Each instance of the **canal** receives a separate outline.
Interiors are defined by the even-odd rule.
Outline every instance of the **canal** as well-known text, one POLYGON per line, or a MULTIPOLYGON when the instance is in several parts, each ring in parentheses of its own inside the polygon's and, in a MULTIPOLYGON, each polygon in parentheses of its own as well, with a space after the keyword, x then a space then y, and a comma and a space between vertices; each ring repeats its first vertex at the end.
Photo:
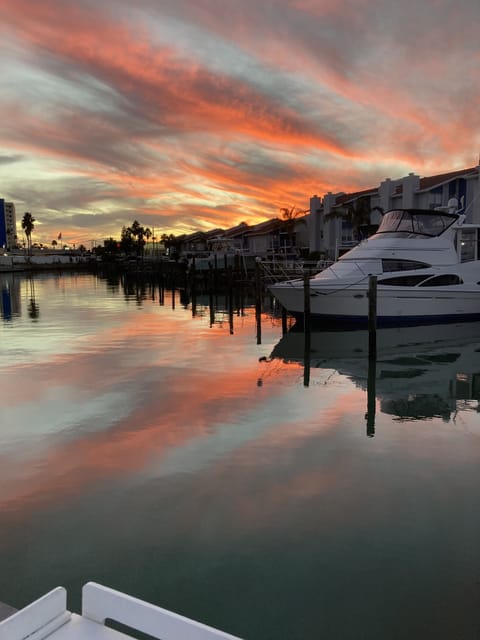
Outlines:
POLYGON ((290 322, 285 334, 279 314, 266 298, 259 323, 253 300, 236 301, 234 310, 224 295, 188 299, 182 291, 164 291, 100 274, 41 274, 33 276, 0 274, 1 304, 0 339, 0 600, 19 608, 59 584, 68 588, 70 609, 79 610, 81 585, 94 580, 250 640, 466 638, 480 638, 480 520, 476 491, 480 483, 480 324, 379 331, 377 364, 368 366, 366 332, 313 331, 307 352, 304 334, 290 322))

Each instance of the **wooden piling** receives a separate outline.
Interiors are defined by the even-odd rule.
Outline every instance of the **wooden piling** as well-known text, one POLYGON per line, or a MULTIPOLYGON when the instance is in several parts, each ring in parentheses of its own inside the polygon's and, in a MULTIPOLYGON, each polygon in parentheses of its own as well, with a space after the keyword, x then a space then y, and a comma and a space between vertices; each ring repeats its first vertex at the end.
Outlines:
POLYGON ((282 332, 282 336, 286 334, 288 329, 287 326, 287 312, 286 308, 282 306, 281 311, 282 332))
POLYGON ((310 277, 308 273, 304 273, 304 329, 305 333, 310 332, 311 330, 311 317, 310 294, 310 277))
POLYGON ((376 336, 377 320, 377 276, 370 275, 369 279, 368 298, 368 326, 369 348, 369 359, 376 360, 377 354, 376 336))
POLYGON ((310 290, 310 274, 306 271, 304 274, 304 386, 308 388, 310 379, 310 362, 311 340, 311 325, 310 290))
POLYGON ((210 327, 213 327, 215 322, 215 309, 213 293, 211 290, 209 293, 209 302, 210 322, 210 327))
POLYGON ((233 282, 233 271, 230 267, 228 270, 227 277, 228 301, 229 322, 230 334, 233 335, 234 331, 233 319, 234 311, 234 305, 233 282))
POLYGON ((255 310, 257 333, 257 345, 261 344, 261 315, 262 303, 261 294, 262 296, 261 287, 261 281, 260 262, 257 260, 255 263, 255 310))
POLYGON ((374 437, 375 433, 376 396, 376 360, 373 358, 369 358, 368 368, 367 391, 366 433, 368 437, 374 437))

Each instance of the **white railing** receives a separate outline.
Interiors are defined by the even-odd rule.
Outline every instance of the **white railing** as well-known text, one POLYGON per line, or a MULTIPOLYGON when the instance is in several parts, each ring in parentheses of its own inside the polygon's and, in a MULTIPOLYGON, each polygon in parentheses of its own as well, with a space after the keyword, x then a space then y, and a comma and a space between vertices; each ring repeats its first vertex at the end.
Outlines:
POLYGON ((143 633, 148 634, 160 640, 239 640, 238 638, 144 601, 106 587, 90 582, 83 587, 82 596, 82 616, 103 625, 107 619, 123 624, 143 633))
POLYGON ((283 281, 303 278, 305 273, 311 274, 312 276, 333 264, 332 261, 323 260, 317 261, 286 261, 261 261, 260 265, 262 272, 262 276, 267 284, 271 284, 283 281))
POLYGON ((0 640, 40 640, 49 636, 70 620, 71 616, 70 612, 66 608, 66 590, 62 587, 58 587, 24 608, 18 611, 11 616, 0 622, 0 640))
POLYGON ((82 615, 72 614, 66 609, 66 590, 62 587, 58 587, 34 602, 0 622, 0 640, 91 640, 112 640, 116 638, 128 638, 127 631, 118 632, 105 626, 106 621, 112 621, 129 628, 133 632, 140 632, 161 640, 241 640, 236 637, 203 624, 123 593, 89 581, 82 589, 82 615))

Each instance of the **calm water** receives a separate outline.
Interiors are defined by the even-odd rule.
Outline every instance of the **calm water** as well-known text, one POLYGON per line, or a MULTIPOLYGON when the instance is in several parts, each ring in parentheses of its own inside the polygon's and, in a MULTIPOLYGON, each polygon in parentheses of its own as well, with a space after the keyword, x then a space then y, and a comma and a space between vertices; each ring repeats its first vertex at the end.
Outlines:
POLYGON ((304 334, 292 330, 282 337, 281 321, 264 312, 259 345, 254 309, 248 307, 229 318, 220 296, 213 319, 206 300, 197 300, 195 312, 177 294, 136 290, 90 275, 38 276, 34 278, 0 276, 2 311, 0 330, 0 599, 18 608, 59 584, 69 589, 71 609, 78 610, 82 583, 95 580, 251 640, 468 638, 480 638, 480 515, 477 496, 480 483, 480 328, 477 324, 379 333, 379 362, 369 372, 365 333, 313 333, 306 359, 304 334))

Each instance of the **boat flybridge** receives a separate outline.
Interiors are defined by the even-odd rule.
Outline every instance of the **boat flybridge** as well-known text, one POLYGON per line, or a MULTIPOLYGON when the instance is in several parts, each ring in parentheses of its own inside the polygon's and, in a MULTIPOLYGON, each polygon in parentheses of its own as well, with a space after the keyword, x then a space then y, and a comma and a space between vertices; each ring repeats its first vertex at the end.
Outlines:
MULTIPOLYGON (((309 281, 310 311, 312 318, 329 323, 338 323, 356 326, 366 325, 368 318, 368 292, 371 275, 377 277, 377 326, 414 325, 464 321, 480 319, 480 296, 479 225, 465 223, 465 214, 458 212, 456 199, 452 199, 447 206, 434 209, 394 209, 386 212, 376 233, 340 257, 334 264, 318 273, 309 281)), ((273 284, 268 288, 286 310, 297 317, 302 317, 305 309, 305 281, 297 279, 273 284)))

